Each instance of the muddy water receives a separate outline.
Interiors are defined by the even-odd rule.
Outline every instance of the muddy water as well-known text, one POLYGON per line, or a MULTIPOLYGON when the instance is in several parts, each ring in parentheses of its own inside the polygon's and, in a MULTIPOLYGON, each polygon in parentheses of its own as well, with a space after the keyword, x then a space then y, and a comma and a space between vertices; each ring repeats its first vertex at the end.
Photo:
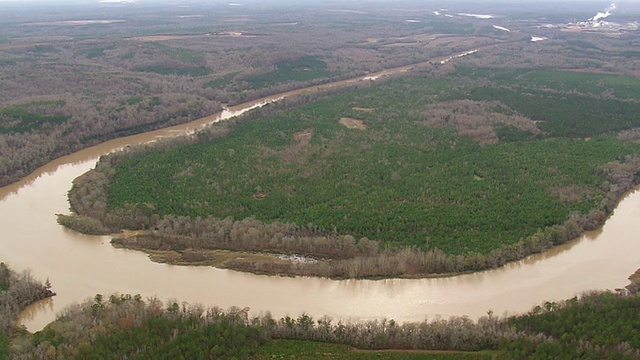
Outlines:
MULTIPOLYGON (((35 277, 43 280, 49 278, 57 296, 34 305, 23 313, 22 321, 29 330, 36 331, 55 318, 55 314, 67 305, 91 298, 96 294, 129 293, 209 305, 250 307, 253 315, 269 310, 276 316, 295 315, 305 312, 315 317, 323 315, 344 319, 393 318, 400 321, 417 321, 438 316, 467 315, 475 319, 491 309, 496 314, 522 312, 543 301, 567 298, 589 289, 612 289, 625 286, 629 275, 640 266, 640 242, 636 237, 640 230, 640 192, 632 192, 623 199, 601 231, 588 234, 566 245, 496 270, 448 278, 408 280, 358 280, 336 281, 312 278, 284 278, 248 274, 206 267, 182 267, 151 263, 143 253, 111 247, 108 237, 80 235, 56 225, 55 213, 68 213, 66 195, 73 179, 93 167, 99 156, 130 144, 152 141, 157 138, 191 131, 217 119, 219 114, 189 124, 111 141, 59 159, 45 166, 20 182, 0 189, 0 259, 16 270, 30 269, 35 277)), ((255 106, 261 101, 243 106, 255 106)))

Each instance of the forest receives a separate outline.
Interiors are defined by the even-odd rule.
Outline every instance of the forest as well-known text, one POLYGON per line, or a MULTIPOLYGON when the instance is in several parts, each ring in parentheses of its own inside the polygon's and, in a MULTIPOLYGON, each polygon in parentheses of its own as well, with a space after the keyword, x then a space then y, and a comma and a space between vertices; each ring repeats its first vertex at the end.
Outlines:
MULTIPOLYGON (((360 21, 352 14, 345 13, 338 17, 325 9, 297 7, 283 13, 281 9, 260 7, 239 11, 229 6, 200 4, 192 8, 176 8, 172 5, 123 7, 99 5, 45 5, 39 8, 3 3, 0 7, 0 75, 3 85, 0 91, 0 163, 0 186, 15 182, 40 166, 58 157, 110 139, 186 122, 221 111, 223 104, 235 104, 272 94, 338 79, 349 78, 385 68, 423 61, 433 56, 448 55, 457 50, 436 43, 402 49, 390 49, 376 43, 367 43, 367 39, 379 38, 382 43, 435 30, 431 26, 418 28, 404 24, 402 12, 384 21, 376 14, 367 15, 367 21, 360 21), (107 20, 69 20, 95 17, 96 11, 107 20)), ((466 46, 496 42, 490 38, 464 39, 466 46)), ((445 34, 455 40, 457 34, 445 34)))
MULTIPOLYGON (((447 3, 452 12, 449 16, 435 15, 434 10, 409 4, 406 9, 379 3, 364 10, 354 10, 347 4, 321 4, 304 6, 288 3, 273 7, 256 4, 240 7, 223 4, 192 4, 188 6, 131 4, 127 6, 111 6, 104 4, 22 6, 4 1, 0 6, 0 151, 0 185, 6 185, 21 179, 40 166, 58 157, 110 139, 186 122, 221 110, 224 104, 233 105, 272 94, 348 78, 398 66, 419 63, 483 47, 484 51, 464 61, 471 65, 526 68, 584 69, 637 76, 638 62, 633 37, 628 34, 606 37, 580 32, 564 32, 538 27, 520 14, 519 8, 502 8, 512 32, 496 30, 488 21, 460 15, 447 3), (553 36, 553 42, 530 42, 530 31, 541 37, 553 36), (95 20, 95 13, 101 14, 101 19, 95 20)), ((566 21, 576 16, 575 9, 567 9, 550 17, 546 8, 532 6, 529 14, 566 21)), ((447 74, 451 64, 432 68, 435 73, 447 74)))
POLYGON ((622 194, 637 184, 640 167, 636 130, 640 122, 634 115, 640 111, 640 80, 624 76, 539 70, 475 68, 462 67, 441 78, 415 71, 410 76, 326 96, 305 105, 275 104, 228 123, 214 126, 211 135, 201 134, 187 144, 148 146, 104 157, 95 170, 77 179, 70 193, 71 206, 81 217, 60 215, 59 222, 85 232, 109 233, 124 229, 148 231, 114 239, 116 245, 166 254, 153 259, 166 262, 210 264, 255 272, 338 277, 378 277, 462 272, 495 267, 567 241, 602 224, 622 194), (264 264, 216 262, 216 249, 270 253, 300 254, 320 260, 294 265, 271 260, 264 264), (582 84, 556 102, 557 92, 578 83, 582 84))

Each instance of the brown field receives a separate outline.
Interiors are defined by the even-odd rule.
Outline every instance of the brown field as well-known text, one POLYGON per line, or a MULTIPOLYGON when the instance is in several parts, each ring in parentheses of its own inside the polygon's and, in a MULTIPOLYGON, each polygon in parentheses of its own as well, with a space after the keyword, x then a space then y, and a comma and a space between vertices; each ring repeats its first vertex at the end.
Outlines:
POLYGON ((347 117, 342 117, 339 122, 343 125, 349 128, 354 129, 364 130, 367 129, 367 125, 364 122, 364 121, 347 117))

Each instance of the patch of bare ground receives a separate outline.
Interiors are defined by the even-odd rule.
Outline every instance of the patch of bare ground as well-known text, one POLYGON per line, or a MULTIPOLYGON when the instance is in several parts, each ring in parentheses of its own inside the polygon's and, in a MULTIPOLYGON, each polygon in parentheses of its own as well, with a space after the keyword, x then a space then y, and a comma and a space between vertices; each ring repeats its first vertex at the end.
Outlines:
POLYGON ((352 107, 353 110, 358 111, 366 112, 370 113, 374 111, 376 109, 372 108, 358 107, 352 107))
POLYGON ((295 145, 293 146, 307 146, 311 140, 314 130, 313 128, 307 128, 299 132, 294 133, 294 137, 295 145))
POLYGON ((419 42, 426 43, 437 39, 442 37, 447 38, 451 38, 451 35, 446 35, 427 33, 420 34, 416 34, 407 36, 397 37, 393 37, 384 41, 388 44, 397 43, 405 43, 412 42, 416 43, 419 42))
POLYGON ((303 130, 293 134, 293 143, 284 150, 282 154, 283 162, 288 163, 301 163, 305 161, 308 155, 308 147, 313 136, 314 128, 307 128, 303 130))
POLYGON ((347 128, 354 129, 365 130, 367 129, 367 125, 365 124, 363 120, 356 119, 347 117, 342 117, 339 122, 341 124, 347 127, 347 128))
POLYGON ((535 121, 531 119, 520 115, 505 105, 497 101, 488 101, 456 100, 454 101, 443 102, 427 106, 420 116, 424 125, 435 127, 445 127, 449 126, 455 128, 460 135, 470 137, 483 144, 492 144, 497 143, 499 139, 495 129, 495 125, 502 124, 512 126, 518 129, 536 134, 541 132, 537 126, 535 121))

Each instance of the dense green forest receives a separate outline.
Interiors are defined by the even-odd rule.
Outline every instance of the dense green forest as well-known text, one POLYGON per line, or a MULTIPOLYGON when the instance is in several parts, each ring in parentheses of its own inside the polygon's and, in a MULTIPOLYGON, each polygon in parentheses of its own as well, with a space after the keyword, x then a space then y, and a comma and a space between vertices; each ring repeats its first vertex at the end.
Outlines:
POLYGON ((528 314, 514 317, 508 320, 517 330, 529 333, 539 333, 551 337, 552 341, 542 344, 535 345, 524 339, 504 345, 513 358, 543 358, 538 354, 545 353, 555 358, 564 358, 599 359, 604 358, 603 353, 607 354, 606 359, 630 359, 639 357, 640 341, 638 308, 640 304, 640 298, 636 296, 621 296, 620 294, 595 292, 579 298, 575 297, 561 303, 548 302, 535 308, 528 314))
MULTIPOLYGON (((115 228, 158 228, 162 217, 255 219, 264 223, 295 224, 318 236, 344 236, 381 242, 383 248, 413 248, 428 251, 436 249, 450 255, 489 254, 506 246, 521 246, 523 239, 547 236, 552 244, 562 243, 578 233, 601 225, 622 192, 636 184, 640 146, 635 141, 635 127, 640 126, 640 88, 638 80, 612 75, 537 70, 469 69, 463 67, 449 77, 411 77, 337 94, 291 109, 274 105, 251 116, 260 120, 237 122, 227 136, 211 141, 201 141, 139 156, 133 152, 111 156, 106 185, 106 196, 99 200, 111 214, 132 213, 144 220, 118 223, 104 213, 97 217, 115 228), (575 88, 569 95, 557 95, 568 88, 575 88), (570 227, 552 228, 572 220, 570 227), (625 94, 619 99, 612 94, 625 94)), ((72 190, 72 206, 82 214, 87 205, 96 208, 95 197, 83 197, 72 190)), ((541 250, 540 246, 527 245, 524 254, 541 250)), ((198 232, 192 227, 176 234, 186 235, 198 232)))

